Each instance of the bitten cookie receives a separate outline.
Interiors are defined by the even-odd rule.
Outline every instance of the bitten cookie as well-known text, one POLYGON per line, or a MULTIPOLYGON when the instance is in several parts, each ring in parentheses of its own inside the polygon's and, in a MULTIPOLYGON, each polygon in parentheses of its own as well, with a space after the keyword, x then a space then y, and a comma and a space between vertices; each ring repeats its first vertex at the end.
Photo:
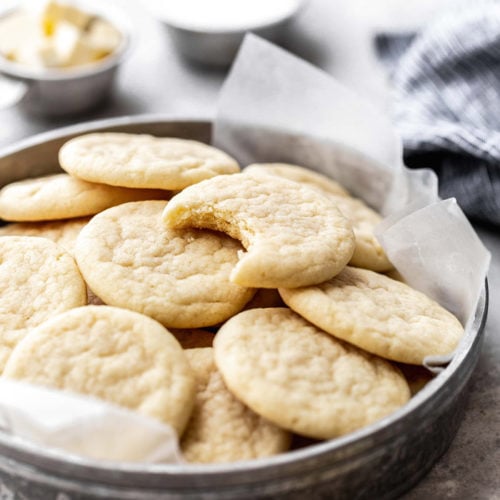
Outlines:
POLYGON ((299 166, 278 163, 276 164, 253 164, 245 168, 244 172, 262 172, 277 176, 307 185, 330 197, 345 217, 352 223, 356 244, 350 263, 351 265, 381 272, 391 270, 392 266, 375 235, 375 228, 383 218, 359 199, 351 197, 347 191, 339 184, 323 175, 299 166))
POLYGON ((93 292, 107 304, 130 309, 152 317, 168 327, 177 328, 199 328, 220 323, 241 310, 254 294, 254 290, 229 282, 229 276, 238 259, 238 252, 243 251, 240 243, 223 234, 199 230, 169 230, 162 224, 161 215, 166 203, 161 201, 146 201, 125 204, 109 209, 95 216, 81 232, 77 240, 75 251, 77 262, 86 281, 93 292))
POLYGON ((280 289, 280 294, 287 305, 308 320, 332 335, 382 357, 396 361, 412 364, 422 364, 425 357, 433 355, 446 355, 453 352, 464 332, 462 325, 453 315, 427 296, 403 283, 394 280, 384 275, 363 269, 348 267, 334 278, 318 285, 296 289, 280 289))
POLYGON ((221 150, 197 141, 183 139, 121 133, 93 133, 74 138, 63 145, 59 153, 59 161, 62 168, 74 176, 88 181, 127 187, 177 190, 220 174, 236 173, 240 170, 236 161, 221 150))
POLYGON ((53 318, 33 329, 18 345, 9 360, 4 372, 5 377, 89 395, 123 406, 171 425, 180 436, 188 420, 194 403, 195 391, 194 376, 182 349, 173 336, 157 322, 143 315, 129 311, 105 306, 87 306, 68 311, 53 318))
POLYGON ((187 461, 203 463, 228 462, 253 459, 272 455, 286 451, 290 445, 290 434, 259 416, 234 397, 225 385, 214 363, 212 348, 202 348, 185 351, 197 379, 197 392, 194 410, 181 442, 181 449, 187 461))
POLYGON ((13 349, 29 330, 51 317, 69 309, 86 304, 86 287, 74 260, 65 250, 48 239, 35 237, 5 236, 0 239, 0 374, 13 349))
POLYGON ((279 426, 309 437, 327 439, 348 433, 370 424, 394 411, 407 402, 410 396, 409 388, 402 374, 388 362, 341 342, 309 323, 291 310, 285 308, 252 309, 241 313, 224 324, 218 332, 214 341, 214 348, 216 364, 228 388, 242 401, 254 411, 279 426))
POLYGON ((199 227, 222 231, 241 241, 246 250, 231 273, 231 280, 239 285, 262 288, 294 287, 323 282, 341 271, 351 257, 354 250, 354 238, 350 223, 341 214, 329 199, 320 195, 316 191, 280 177, 257 173, 219 176, 189 187, 172 198, 162 215, 167 226, 173 228, 199 227))
POLYGON ((7 185, 0 192, 0 218, 11 221, 41 221, 72 218, 96 214, 105 209, 125 202, 155 199, 166 199, 171 196, 168 191, 141 189, 131 189, 87 182, 62 173, 44 177, 24 180, 7 185))

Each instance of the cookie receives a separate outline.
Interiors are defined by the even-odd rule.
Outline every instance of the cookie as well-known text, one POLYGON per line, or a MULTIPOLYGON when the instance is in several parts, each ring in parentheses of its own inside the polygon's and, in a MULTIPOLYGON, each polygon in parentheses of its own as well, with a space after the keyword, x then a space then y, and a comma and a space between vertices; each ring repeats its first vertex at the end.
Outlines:
POLYGON ((63 248, 44 238, 16 236, 0 237, 0 374, 13 349, 29 330, 53 316, 66 310, 86 304, 86 287, 74 260, 63 248))
POLYGON ((340 211, 352 224, 356 242, 354 252, 350 261, 349 265, 368 269, 379 272, 383 272, 391 270, 393 266, 375 235, 375 227, 382 221, 382 217, 360 200, 352 197, 335 196, 331 195, 330 197, 340 211))
POLYGON ((248 460, 273 455, 286 451, 290 445, 290 434, 257 415, 232 395, 225 385, 214 363, 212 348, 202 348, 185 351, 197 379, 197 394, 193 412, 180 444, 184 457, 188 462, 209 463, 248 460))
POLYGON ((172 198, 162 215, 167 226, 173 228, 199 227, 222 231, 241 241, 246 250, 231 273, 231 281, 240 285, 258 288, 297 287, 324 281, 341 271, 351 257, 354 250, 354 238, 350 223, 341 214, 329 199, 320 195, 314 190, 280 177, 255 173, 219 176, 189 187, 172 198))
POLYGON ((146 201, 123 204, 96 215, 79 234, 75 250, 76 259, 86 281, 94 293, 109 305, 127 308, 150 316, 170 328, 199 328, 219 323, 241 310, 254 294, 254 290, 229 282, 229 276, 238 259, 238 254, 242 249, 239 242, 219 233, 204 230, 169 230, 162 224, 161 215, 166 203, 162 201, 146 201))
POLYGON ((324 175, 304 167, 296 165, 284 163, 257 163, 246 166, 244 170, 245 173, 256 172, 266 173, 282 177, 308 186, 318 190, 322 193, 327 193, 338 196, 344 196, 349 197, 350 195, 346 189, 334 180, 324 175))
POLYGON ((176 138, 162 138, 146 135, 119 133, 93 133, 74 138, 63 145, 59 153, 59 161, 62 168, 70 174, 88 181, 135 188, 150 188, 172 190, 179 190, 205 179, 221 174, 235 173, 240 170, 236 161, 225 153, 213 147, 196 141, 176 138))
POLYGON ((49 176, 24 180, 7 185, 0 192, 0 218, 10 221, 41 221, 73 218, 95 214, 112 206, 131 201, 155 199, 165 199, 170 197, 170 193, 160 190, 130 189, 87 182, 70 176, 66 174, 57 174, 49 176))
POLYGON ((303 167, 293 165, 276 163, 277 164, 252 164, 245 168, 244 172, 262 172, 281 177, 307 185, 330 197, 342 213, 352 224, 356 242, 354 252, 350 261, 350 265, 369 269, 381 272, 389 270, 393 267, 375 235, 375 228, 381 222, 382 217, 360 200, 350 196, 348 192, 339 184, 325 176, 303 167))
POLYGON ((410 396, 409 388, 402 374, 388 362, 335 339, 287 308, 249 309, 237 315, 224 324, 218 332, 214 341, 214 349, 216 364, 227 386, 237 397, 258 414, 279 426, 305 436, 321 439, 333 438, 356 430, 372 423, 391 413, 406 403, 410 396))
POLYGON ((48 238, 62 247, 72 255, 77 237, 82 228, 88 223, 91 217, 83 217, 74 219, 39 222, 23 222, 7 224, 6 226, 0 227, 0 236, 32 236, 48 238))
POLYGON ((280 289, 280 294, 287 305, 308 320, 332 335, 382 357, 392 360, 412 364, 422 364, 425 357, 433 355, 447 355, 454 351, 465 330, 456 317, 422 293, 384 275, 363 269, 347 267, 336 277, 318 285, 296 289, 280 289))
POLYGON ((41 238, 47 238, 60 245, 68 252, 73 254, 77 236, 90 219, 90 217, 80 217, 75 219, 59 220, 43 222, 16 222, 0 227, 0 236, 37 236, 41 238))
POLYGON ((143 315, 126 310, 105 306, 85 306, 68 311, 50 319, 32 330, 14 350, 5 368, 5 377, 93 396, 138 412, 171 425, 181 435, 189 418, 195 397, 195 378, 181 347, 172 335, 157 322, 143 315))

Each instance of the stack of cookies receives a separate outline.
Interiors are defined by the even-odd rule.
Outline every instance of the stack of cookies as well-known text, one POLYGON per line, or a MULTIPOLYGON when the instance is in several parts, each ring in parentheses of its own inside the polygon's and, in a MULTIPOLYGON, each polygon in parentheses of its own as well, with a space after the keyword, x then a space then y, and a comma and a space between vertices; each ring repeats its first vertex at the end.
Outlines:
POLYGON ((0 368, 2 376, 98 397, 167 423, 177 431, 184 456, 190 462, 226 462, 252 459, 284 452, 297 440, 294 436, 323 440, 338 437, 373 423, 406 404, 422 378, 418 368, 426 356, 452 353, 464 332, 456 317, 429 298, 405 284, 398 276, 373 233, 381 217, 331 179, 298 166, 283 164, 253 164, 241 171, 236 161, 216 148, 189 140, 117 133, 96 133, 73 138, 60 149, 59 162, 65 173, 13 183, 0 190, 0 218, 12 222, 0 229, 0 276, 1 286, 0 333, 0 368))

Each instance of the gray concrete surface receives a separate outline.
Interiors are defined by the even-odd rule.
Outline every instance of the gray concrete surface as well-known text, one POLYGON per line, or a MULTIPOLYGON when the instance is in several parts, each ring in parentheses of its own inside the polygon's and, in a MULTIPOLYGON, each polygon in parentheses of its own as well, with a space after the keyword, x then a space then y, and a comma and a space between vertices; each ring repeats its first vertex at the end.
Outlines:
MULTIPOLYGON (((22 115, 16 108, 0 111, 0 146, 29 135, 79 121, 122 115, 152 112, 188 117, 209 118, 214 114, 217 94, 225 75, 224 71, 209 69, 191 65, 182 59, 175 51, 164 28, 144 11, 144 2, 126 0, 115 0, 133 16, 137 36, 131 56, 123 68, 114 96, 105 106, 94 112, 67 120, 53 120, 22 115)), ((498 297, 500 290, 500 231, 478 228, 479 233, 493 257, 489 278, 490 288, 490 310, 484 346, 479 366, 473 378, 473 387, 464 421, 451 448, 426 477, 410 492, 404 496, 405 500, 434 499, 445 498, 475 500, 500 499, 500 312, 498 308, 498 297)), ((371 38, 373 27, 405 27, 421 19, 437 1, 411 1, 377 0, 378 8, 366 0, 312 0, 293 27, 286 47, 322 68, 362 94, 369 97, 383 109, 387 109, 390 99, 386 81, 373 53, 371 38)))

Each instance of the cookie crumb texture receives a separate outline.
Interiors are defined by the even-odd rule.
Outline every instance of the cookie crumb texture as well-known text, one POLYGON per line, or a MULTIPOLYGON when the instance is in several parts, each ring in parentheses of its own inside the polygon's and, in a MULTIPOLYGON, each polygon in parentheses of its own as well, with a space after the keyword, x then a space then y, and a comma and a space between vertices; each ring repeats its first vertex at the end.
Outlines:
POLYGON ((135 410, 144 415, 158 419, 172 426, 181 435, 193 408, 195 393, 195 380, 184 352, 174 337, 160 324, 148 317, 126 310, 105 306, 86 306, 71 310, 52 318, 30 332, 17 347, 6 366, 3 376, 28 382, 89 395, 135 410))
POLYGON ((406 403, 410 396, 408 384, 400 372, 388 362, 335 339, 311 324, 289 309, 283 308, 247 310, 232 318, 217 333, 214 343, 215 360, 226 384, 234 394, 257 413, 279 426, 312 438, 329 439, 357 430, 378 420, 391 413, 406 403))
POLYGON ((193 413, 181 442, 181 449, 187 461, 200 463, 231 462, 265 457, 286 451, 290 445, 290 434, 256 414, 237 399, 227 388, 214 363, 212 348, 190 349, 186 352, 197 379, 197 394, 193 413))
POLYGON ((356 242, 355 249, 350 261, 351 265, 381 272, 389 270, 393 267, 375 235, 375 229, 382 219, 380 215, 366 205, 362 200, 352 197, 340 184, 321 174, 300 166, 279 163, 263 164, 250 164, 244 169, 244 173, 259 172, 281 177, 309 186, 331 199, 340 211, 352 224, 356 242))
POLYGON ((61 247, 46 238, 18 236, 5 236, 0 239, 0 374, 12 351, 20 340, 32 329, 49 318, 69 309, 86 304, 86 287, 74 259, 61 247))
POLYGON ((354 237, 351 225, 328 198, 322 196, 316 191, 289 180, 254 172, 225 176, 219 176, 189 187, 171 199, 163 214, 166 225, 171 228, 184 228, 193 227, 206 228, 224 232, 241 241, 247 252, 242 254, 230 277, 232 282, 245 286, 260 288, 294 287, 323 282, 341 271, 350 259, 354 250, 354 237))

